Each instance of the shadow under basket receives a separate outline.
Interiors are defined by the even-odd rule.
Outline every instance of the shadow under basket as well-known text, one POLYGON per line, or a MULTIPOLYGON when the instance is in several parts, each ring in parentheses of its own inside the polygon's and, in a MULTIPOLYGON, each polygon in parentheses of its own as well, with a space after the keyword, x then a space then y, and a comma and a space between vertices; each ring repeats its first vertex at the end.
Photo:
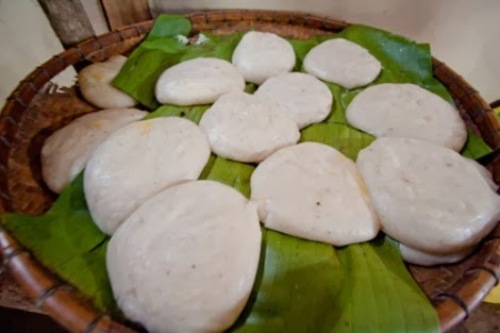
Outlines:
MULTIPOLYGON (((75 65, 79 68, 92 62, 102 61, 112 56, 129 52, 142 41, 152 26, 152 21, 140 23, 87 40, 49 60, 24 79, 8 99, 0 115, 0 212, 19 212, 33 215, 40 214, 50 207, 54 197, 42 182, 40 168, 40 150, 44 140, 55 130, 77 117, 97 110, 79 97, 77 88, 69 88, 62 91, 55 89, 50 80, 69 66, 75 65)), ((500 224, 478 247, 474 254, 459 264, 427 268, 409 265, 411 273, 434 305, 438 314, 442 331, 448 330, 466 318, 498 281, 500 273, 500 224)), ((100 313, 73 288, 67 285, 41 265, 4 230, 0 229, 0 246, 7 268, 31 297, 39 308, 50 315, 67 329, 77 332, 131 332, 135 329, 113 320, 110 316, 100 313)), ((302 39, 325 33, 337 32, 349 25, 345 22, 303 13, 241 10, 194 12, 186 15, 192 22, 194 34, 200 31, 211 31, 219 35, 252 29, 274 32, 281 35, 302 39)), ((440 61, 433 59, 434 76, 445 85, 452 95, 461 115, 468 125, 498 152, 500 141, 499 123, 491 110, 474 89, 452 70, 440 61)), ((493 153, 485 163, 492 173, 496 183, 500 183, 500 154, 493 153)))

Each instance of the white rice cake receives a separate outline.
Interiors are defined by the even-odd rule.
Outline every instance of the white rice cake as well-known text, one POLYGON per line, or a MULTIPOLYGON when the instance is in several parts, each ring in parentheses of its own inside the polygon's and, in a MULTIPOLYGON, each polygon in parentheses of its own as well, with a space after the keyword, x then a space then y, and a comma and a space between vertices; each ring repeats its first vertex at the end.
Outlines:
POLYGON ((245 34, 234 51, 232 58, 232 62, 243 76, 247 82, 255 83, 260 85, 266 80, 271 77, 291 71, 295 65, 296 59, 295 53, 290 43, 283 38, 273 33, 265 32, 250 31, 245 34))
POLYGON ((61 193, 66 186, 83 170, 90 155, 96 147, 110 135, 120 128, 132 122, 139 120, 144 117, 148 113, 135 109, 108 109, 79 117, 66 126, 56 131, 49 137, 45 141, 41 151, 41 156, 42 174, 45 182, 50 189, 57 193, 61 193))
POLYGON ((423 252, 412 248, 400 243, 399 246, 401 255, 404 261, 409 263, 418 265, 423 266, 431 266, 456 263, 460 261, 467 257, 474 249, 474 247, 463 250, 459 252, 455 252, 447 254, 435 254, 423 252))
POLYGON ((494 228, 500 216, 500 198, 492 189, 488 181, 474 164, 454 151, 428 142, 414 139, 385 137, 378 139, 358 155, 357 164, 365 181, 381 221, 383 230, 393 238, 418 251, 439 254, 446 254, 463 251, 475 245, 494 228))
POLYGON ((469 162, 476 168, 477 168, 480 173, 483 177, 484 179, 490 187, 494 192, 497 192, 498 188, 498 186, 493 179, 493 177, 489 170, 474 160, 469 159, 465 159, 469 162))
POLYGON ((251 178, 251 199, 258 204, 260 218, 266 227, 287 234, 306 239, 328 243, 339 246, 371 240, 378 234, 380 226, 369 196, 362 179, 354 163, 335 149, 322 144, 308 142, 281 149, 269 157, 257 167, 251 178))
POLYGON ((292 73, 287 73, 271 78, 264 82, 255 93, 256 96, 272 100, 280 105, 286 111, 286 115, 294 119, 301 129, 311 124, 320 122, 327 118, 331 111, 333 101, 333 97, 329 88, 322 82, 313 76, 305 73, 294 72, 292 73))
POLYGON ((202 130, 207 136, 213 152, 222 157, 242 162, 260 162, 272 153, 280 148, 294 144, 299 140, 300 134, 297 124, 290 118, 284 115, 287 110, 280 110, 280 106, 272 101, 241 92, 233 92, 220 97, 204 114, 199 125, 202 130))
POLYGON ((466 127, 456 108, 440 97, 414 84, 397 84, 387 83, 372 86, 365 89, 354 98, 347 108, 346 114, 349 124, 353 126, 378 137, 383 136, 415 138, 428 141, 458 151, 462 148, 467 138, 466 127))
POLYGON ((101 230, 108 234, 112 234, 124 220, 151 196, 166 188, 180 183, 197 179, 201 173, 210 155, 210 149, 207 139, 195 124, 188 120, 174 117, 150 119, 130 124, 113 134, 96 149, 89 159, 84 175, 84 190, 89 209, 94 221, 101 230))
POLYGON ((375 80, 378 76, 382 68, 380 63, 368 50, 353 42, 340 38, 335 38, 321 43, 309 51, 304 60, 303 65, 306 72, 315 76, 323 80, 337 84, 345 88, 350 89, 363 86, 375 80))
POLYGON ((127 219, 112 237, 107 250, 107 267, 115 299, 128 318, 141 323, 151 333, 166 332, 172 333, 179 332, 222 332, 233 324, 247 303, 255 278, 260 257, 261 233, 256 207, 234 189, 220 183, 209 181, 194 181, 169 188, 151 198, 127 219))
POLYGON ((155 90, 155 94, 158 101, 163 104, 185 105, 209 104, 214 102, 222 95, 231 91, 243 91, 245 87, 245 80, 233 65, 227 61, 215 58, 198 58, 182 62, 169 68, 161 74, 156 84, 155 90))
POLYGON ((112 86, 111 82, 120 71, 127 60, 126 56, 119 55, 111 57, 108 61, 93 64, 86 67, 78 73, 78 82, 82 95, 88 102, 97 107, 102 109, 121 108, 129 108, 134 106, 138 103, 132 97, 112 86))

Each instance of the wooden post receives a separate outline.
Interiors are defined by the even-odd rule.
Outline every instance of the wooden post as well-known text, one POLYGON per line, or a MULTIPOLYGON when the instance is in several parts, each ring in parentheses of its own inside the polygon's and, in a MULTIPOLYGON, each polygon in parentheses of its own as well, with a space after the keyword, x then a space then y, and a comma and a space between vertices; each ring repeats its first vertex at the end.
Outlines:
POLYGON ((45 13, 49 20, 52 27, 66 49, 79 42, 95 34, 88 17, 81 3, 81 0, 38 0, 45 13))
POLYGON ((149 20, 152 18, 149 8, 148 0, 101 0, 103 6, 108 20, 108 23, 111 29, 115 29, 138 22, 149 20))

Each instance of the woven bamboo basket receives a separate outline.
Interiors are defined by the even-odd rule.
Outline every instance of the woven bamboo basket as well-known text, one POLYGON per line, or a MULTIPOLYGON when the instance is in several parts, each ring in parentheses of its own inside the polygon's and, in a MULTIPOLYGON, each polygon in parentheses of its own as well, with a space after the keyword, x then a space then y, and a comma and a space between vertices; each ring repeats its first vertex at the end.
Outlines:
MULTIPOLYGON (((19 212, 36 215, 48 209, 55 197, 46 187, 41 178, 39 153, 44 140, 55 130, 77 117, 96 110, 81 98, 77 89, 56 90, 50 81, 65 68, 74 65, 79 69, 92 62, 102 61, 113 55, 127 53, 140 43, 152 26, 153 21, 147 21, 89 39, 54 57, 36 69, 22 81, 7 101, 0 116, 0 212, 19 212)), ((433 303, 439 316, 442 331, 448 330, 467 317, 499 280, 500 272, 500 224, 484 241, 473 255, 459 264, 428 268, 409 265, 410 271, 433 303)), ((0 246, 6 267, 33 299, 37 307, 50 315, 68 330, 76 332, 133 332, 134 326, 114 321, 110 316, 96 311, 90 302, 43 267, 4 230, 0 229, 0 246)), ((347 23, 333 19, 300 13, 261 11, 226 10, 222 11, 196 12, 187 14, 193 25, 193 32, 210 31, 221 34, 252 29, 275 32, 281 35, 302 38, 339 31, 347 27, 347 23)), ((446 86, 453 96, 463 118, 490 146, 498 150, 500 146, 500 127, 490 108, 473 88, 451 69, 434 58, 433 63, 434 76, 446 86)), ((500 154, 494 154, 485 164, 492 172, 496 183, 500 183, 500 154)))

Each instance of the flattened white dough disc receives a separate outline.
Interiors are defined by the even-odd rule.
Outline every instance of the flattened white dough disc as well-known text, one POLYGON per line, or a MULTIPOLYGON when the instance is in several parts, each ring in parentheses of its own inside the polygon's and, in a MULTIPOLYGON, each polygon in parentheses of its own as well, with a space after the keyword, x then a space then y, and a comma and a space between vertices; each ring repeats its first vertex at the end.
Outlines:
POLYGON ((364 48, 357 44, 341 38, 337 38, 323 42, 309 51, 304 60, 303 65, 306 72, 326 81, 334 83, 346 88, 350 89, 363 86, 375 80, 378 76, 382 68, 380 62, 364 48))
POLYGON ((353 126, 378 137, 383 136, 414 138, 424 140, 458 151, 462 148, 467 138, 467 133, 464 123, 455 107, 440 97, 414 84, 393 84, 387 83, 368 87, 356 96, 349 105, 346 112, 348 122, 353 126))
POLYGON ((250 31, 245 34, 234 51, 232 58, 232 62, 243 76, 247 82, 252 82, 260 85, 268 78, 291 71, 295 65, 296 57, 293 48, 289 42, 283 38, 273 33, 265 32, 250 31))
POLYGON ((261 220, 267 228, 298 237, 332 244, 338 246, 367 241, 375 237, 380 229, 379 223, 366 188, 354 163, 335 149, 322 144, 308 142, 285 148, 276 152, 258 166, 251 177, 251 199, 258 203, 261 220))
POLYGON ((88 161, 84 176, 84 190, 89 209, 94 221, 102 231, 111 235, 124 220, 144 202, 150 197, 165 188, 183 182, 197 179, 201 173, 210 155, 210 149, 207 139, 195 124, 188 120, 174 117, 169 117, 140 121, 126 126, 113 134, 95 150, 88 161))
POLYGON ((473 246, 492 230, 500 217, 500 198, 492 189, 485 177, 474 164, 454 151, 428 142, 414 139, 385 137, 378 139, 358 155, 357 164, 365 181, 381 221, 383 230, 389 235, 406 245, 418 251, 440 254, 445 254, 462 251, 473 246))
POLYGON ((261 233, 256 207, 234 189, 220 183, 208 181, 194 181, 169 188, 153 197, 128 218, 112 237, 107 250, 107 267, 115 299, 128 318, 141 323, 152 333, 163 332, 175 333, 222 332, 234 323, 246 304, 252 288, 258 266, 261 242, 261 233))
POLYGON ((270 99, 279 104, 286 111, 286 115, 295 120, 301 129, 313 123, 321 122, 330 114, 333 101, 333 97, 331 92, 325 84, 313 76, 305 73, 293 72, 295 73, 287 73, 268 79, 260 86, 255 95, 259 97, 270 99))
POLYGON ((119 108, 127 108, 135 106, 137 103, 132 97, 112 86, 111 82, 120 71, 127 60, 126 56, 118 55, 112 57, 107 61, 90 65, 84 68, 78 75, 78 81, 81 93, 88 102, 102 109, 119 108))
POLYGON ((498 186, 493 179, 492 175, 489 170, 474 160, 468 159, 466 160, 471 163, 475 168, 477 168, 480 173, 483 177, 485 181, 495 193, 498 189, 498 186))
POLYGON ((242 162, 260 162, 272 153, 280 148, 294 144, 299 140, 300 134, 297 124, 290 118, 284 115, 287 110, 280 110, 280 106, 272 101, 240 92, 234 92, 225 95, 218 99, 204 114, 199 125, 201 129, 207 136, 213 152, 222 157, 242 162))
POLYGON ((163 104, 185 105, 208 104, 215 102, 221 95, 233 91, 243 91, 245 87, 245 82, 243 77, 232 64, 224 60, 213 58, 198 58, 182 62, 169 68, 161 75, 156 84, 155 92, 157 100, 163 104))
POLYGON ((44 143, 41 153, 42 172, 44 180, 49 188, 56 193, 60 193, 84 168, 90 155, 97 146, 116 130, 132 122, 139 120, 144 117, 147 113, 136 109, 110 109, 85 115, 75 120, 68 125, 54 132, 44 143))
POLYGON ((448 254, 435 254, 419 251, 400 243, 399 247, 401 255, 404 261, 413 264, 424 266, 430 266, 455 263, 467 257, 474 249, 474 247, 466 249, 462 251, 448 254))

